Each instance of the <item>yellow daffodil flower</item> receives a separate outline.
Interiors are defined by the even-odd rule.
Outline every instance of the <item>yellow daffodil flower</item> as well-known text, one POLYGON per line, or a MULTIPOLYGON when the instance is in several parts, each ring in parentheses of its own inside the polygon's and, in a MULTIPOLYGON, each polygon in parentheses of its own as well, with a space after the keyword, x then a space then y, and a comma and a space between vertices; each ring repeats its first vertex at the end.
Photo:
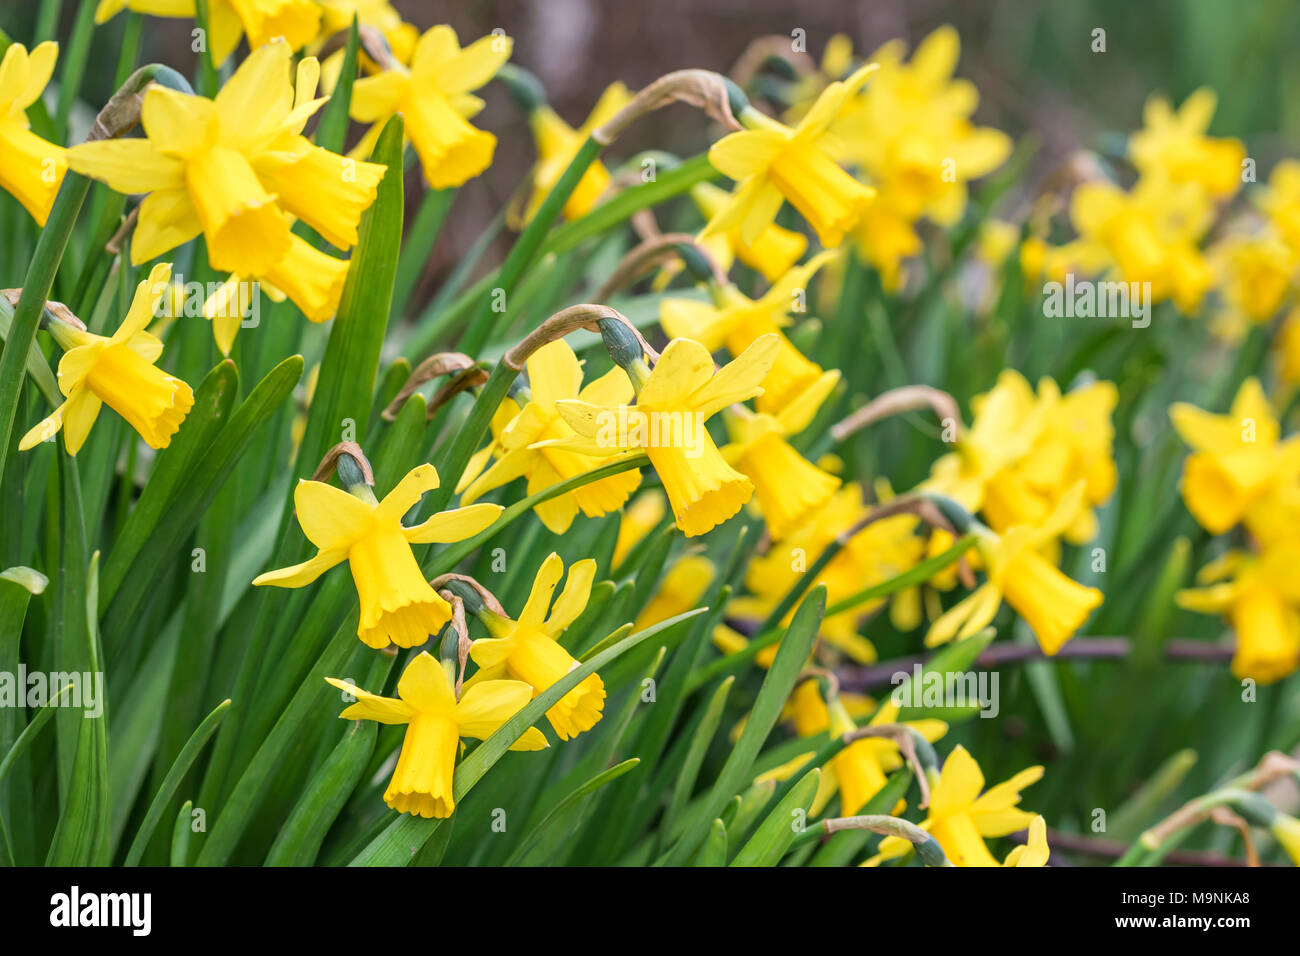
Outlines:
POLYGON ((1142 173, 1162 175, 1175 183, 1193 183, 1215 199, 1222 200, 1234 195, 1242 185, 1242 163, 1246 155, 1245 146, 1237 139, 1216 139, 1205 136, 1216 108, 1217 97, 1211 89, 1202 87, 1188 96, 1176 112, 1164 96, 1152 96, 1144 107, 1144 128, 1133 133, 1129 140, 1129 154, 1134 164, 1142 173))
POLYGON ((1277 163, 1270 175, 1266 188, 1259 191, 1256 198, 1257 205, 1267 216, 1271 225, 1296 254, 1300 256, 1300 160, 1285 159, 1277 163))
MULTIPOLYGON (((393 810, 427 818, 449 818, 455 809, 453 782, 455 764, 461 738, 484 740, 523 708, 532 697, 532 689, 521 681, 503 680, 484 681, 465 689, 457 701, 453 676, 427 651, 413 657, 398 682, 396 699, 375 695, 339 678, 326 678, 328 683, 357 699, 339 715, 344 719, 407 725, 397 765, 383 799, 393 810)), ((531 727, 509 749, 519 751, 536 751, 549 746, 542 732, 531 727)))
MULTIPOLYGON (((551 608, 551 597, 564 572, 562 558, 551 552, 539 569, 527 602, 516 621, 485 611, 479 614, 492 636, 473 642, 469 655, 480 668, 466 688, 507 675, 532 686, 534 698, 560 680, 579 664, 556 639, 586 608, 596 568, 595 560, 587 559, 574 563, 570 568, 563 592, 551 608)), ((599 674, 590 674, 546 712, 546 717, 561 740, 567 740, 593 727, 601 719, 606 693, 599 674)))
POLYGON ((709 350, 691 339, 673 339, 640 388, 635 405, 601 406, 578 400, 563 400, 556 403, 561 415, 576 432, 576 438, 562 441, 562 446, 590 454, 609 454, 612 449, 644 449, 660 478, 670 502, 678 528, 689 537, 703 534, 735 515, 753 495, 753 483, 726 463, 704 424, 708 418, 722 408, 761 394, 760 384, 774 363, 780 346, 777 336, 769 334, 758 337, 743 353, 717 372, 709 350))
MULTIPOLYGON (((731 616, 761 620, 774 608, 838 535, 845 532, 868 513, 861 486, 853 482, 837 490, 822 509, 808 517, 800 527, 765 554, 754 557, 744 579, 749 594, 732 599, 727 608, 731 616)), ((867 587, 895 577, 914 566, 924 555, 925 541, 915 533, 918 523, 914 515, 900 514, 871 523, 854 535, 826 566, 814 584, 826 585, 828 605, 847 598, 867 587)), ((884 605, 884 600, 877 600, 824 619, 819 629, 819 640, 839 650, 858 663, 871 664, 878 658, 873 644, 858 633, 857 620, 884 605)), ((901 631, 911 631, 919 624, 919 593, 911 587, 895 594, 890 602, 890 621, 901 631)), ((776 652, 775 644, 760 653, 756 662, 766 667, 776 652)), ((780 623, 788 624, 793 611, 780 623)))
POLYGON ((51 323, 51 332, 65 351, 58 368, 58 384, 67 401, 23 437, 18 447, 25 451, 63 428, 65 449, 73 456, 82 446, 104 403, 120 414, 152 449, 166 448, 195 401, 189 385, 154 366, 164 349, 161 341, 146 330, 162 299, 170 293, 170 264, 156 264, 147 279, 139 283, 127 315, 111 338, 97 335, 59 323, 51 323))
POLYGON ((223 355, 229 355, 235 338, 251 306, 251 298, 259 290, 276 303, 288 298, 295 303, 309 321, 322 324, 335 316, 347 278, 350 262, 320 251, 296 234, 291 234, 289 251, 262 277, 231 275, 203 304, 203 315, 212 322, 214 338, 223 355))
MULTIPOLYGON (((525 222, 530 221, 592 131, 610 120, 632 100, 632 93, 620 82, 615 82, 604 91, 586 121, 576 130, 569 126, 550 106, 543 103, 529 114, 529 123, 538 149, 538 160, 531 173, 532 191, 524 217, 525 222)), ((611 184, 610 173, 598 159, 589 166, 563 207, 563 215, 570 220, 580 218, 592 210, 611 184)))
POLYGON ((1245 335, 1251 324, 1268 323, 1283 306, 1293 290, 1298 262, 1296 252, 1274 233, 1265 232, 1251 235, 1230 235, 1211 247, 1208 254, 1215 276, 1221 302, 1214 330, 1228 341, 1237 342, 1245 335))
POLYGON ((1193 450, 1184 465, 1181 489, 1184 502, 1197 521, 1212 534, 1222 534, 1244 520, 1255 536, 1269 540, 1280 531, 1273 515, 1280 491, 1300 478, 1300 435, 1280 441, 1280 426, 1257 379, 1249 378, 1242 384, 1227 415, 1214 415, 1186 403, 1176 403, 1169 411, 1176 432, 1193 450))
MULTIPOLYGON (((526 362, 531 397, 520 411, 501 429, 495 462, 465 488, 461 501, 468 504, 490 490, 527 475, 529 496, 608 463, 614 455, 592 456, 541 442, 567 439, 575 434, 559 413, 557 402, 574 399, 601 405, 619 404, 630 400, 634 392, 626 373, 617 367, 582 388, 582 367, 571 347, 561 339, 542 346, 526 362)), ((595 481, 535 506, 535 512, 546 527, 558 535, 566 532, 579 511, 592 518, 619 510, 640 483, 640 471, 632 470, 595 481)))
POLYGON ((803 119, 793 129, 752 109, 743 111, 740 121, 751 128, 728 135, 710 147, 709 158, 713 166, 739 184, 725 208, 706 226, 705 235, 737 229, 742 240, 752 245, 775 220, 783 200, 789 201, 813 227, 824 247, 836 247, 856 224, 875 196, 875 190, 855 180, 828 153, 829 129, 876 68, 869 63, 846 80, 829 84, 803 119))
POLYGON ((1085 182, 1076 188, 1071 198, 1070 215, 1088 259, 1105 259, 1119 280, 1130 282, 1149 282, 1152 303, 1171 299, 1184 314, 1194 314, 1213 279, 1211 268, 1197 245, 1213 221, 1214 210, 1210 198, 1194 183, 1174 183, 1161 176, 1143 176, 1128 193, 1106 182, 1085 182))
MULTIPOLYGON (((1038 765, 1020 772, 1007 781, 984 791, 985 779, 978 765, 964 747, 957 745, 945 762, 937 782, 932 788, 926 818, 920 825, 938 841, 949 861, 956 866, 999 866, 984 841, 989 837, 1001 837, 1033 825, 1036 815, 1018 808, 1022 790, 1041 779, 1044 769, 1038 765)), ((877 854, 863 864, 870 866, 906 855, 912 845, 902 838, 890 836, 882 840, 877 854)), ((1020 862, 1026 853, 1022 851, 1012 863, 1020 862)))
POLYGON ((787 339, 781 329, 790 322, 789 316, 799 302, 806 309, 808 286, 814 275, 836 256, 834 252, 825 252, 790 270, 774 281, 770 289, 759 299, 750 299, 730 284, 713 289, 716 301, 712 303, 691 299, 664 298, 660 305, 660 323, 669 337, 694 339, 711 351, 726 349, 733 357, 741 354, 761 335, 777 336, 779 348, 771 370, 762 383, 763 391, 757 402, 759 410, 766 413, 778 412, 813 384, 822 374, 822 368, 808 359, 787 339))
POLYGON ((426 581, 411 550, 411 544, 448 543, 468 539, 491 525, 502 510, 497 504, 478 504, 437 514, 417 525, 406 528, 401 520, 426 492, 438 487, 439 479, 435 467, 425 463, 411 470, 381 502, 363 486, 352 494, 319 481, 299 480, 293 497, 298 521, 308 539, 319 549, 316 555, 302 564, 263 573, 252 584, 296 588, 308 585, 333 566, 348 561, 361 605, 358 637, 371 648, 419 646, 451 619, 451 607, 426 581))
POLYGON ((65 151, 30 132, 26 110, 39 99, 51 77, 57 60, 58 46, 54 41, 38 44, 29 54, 25 46, 15 43, 8 47, 0 64, 0 188, 14 196, 40 226, 44 226, 66 170, 65 151))
POLYGON ((801 455, 785 440, 809 427, 818 410, 839 382, 840 372, 832 370, 825 373, 776 414, 753 414, 741 405, 724 414, 731 442, 722 449, 723 458, 753 482, 757 502, 773 541, 780 541, 794 531, 811 515, 823 507, 841 484, 839 478, 823 471, 801 455))
POLYGON ((492 163, 497 137, 473 126, 467 121, 483 109, 483 101, 471 93, 489 82, 511 55, 512 39, 501 35, 486 36, 462 49, 452 27, 439 24, 423 34, 416 43, 408 68, 399 63, 375 76, 359 78, 354 85, 350 109, 353 119, 374 125, 355 151, 369 150, 384 121, 400 112, 406 124, 406 133, 418 153, 427 182, 435 189, 454 188, 481 174, 492 163))
POLYGON ((1051 378, 1040 379, 1037 393, 1017 371, 1008 368, 1001 373, 994 388, 972 400, 974 423, 956 442, 956 451, 937 460, 932 469, 932 478, 922 486, 951 496, 972 512, 980 511, 994 530, 1001 532, 1017 525, 1040 524, 1057 508, 1066 492, 1081 478, 1085 488, 1076 514, 1067 517, 1065 536, 1071 543, 1083 543, 1095 537, 1097 524, 1094 508, 1109 500, 1118 479, 1112 450, 1114 431, 1110 418, 1119 396, 1113 382, 1092 382, 1063 394, 1051 378))
MULTIPOLYGON (((299 50, 315 38, 321 23, 321 6, 313 0, 208 0, 209 40, 213 62, 219 66, 234 52, 242 36, 247 36, 250 48, 256 50, 282 37, 293 50, 299 50)), ((101 0, 95 14, 95 23, 104 23, 123 9, 160 17, 196 17, 196 0, 101 0)))
MULTIPOLYGON (((901 262, 919 254, 923 245, 914 225, 923 217, 945 228, 954 225, 964 213, 968 197, 968 182, 986 175, 1003 164, 1013 149, 1010 137, 996 129, 975 126, 970 120, 980 100, 973 83, 952 77, 960 52, 959 34, 950 26, 942 26, 923 39, 907 62, 902 41, 888 42, 867 59, 880 68, 860 96, 850 100, 831 130, 839 149, 837 157, 860 169, 879 192, 877 201, 867 208, 852 233, 861 254, 877 268, 887 289, 896 290, 902 284, 901 262)), ((835 52, 832 60, 842 64, 847 52, 842 48, 835 52)))
MULTIPOLYGON (((360 25, 371 27, 382 33, 396 59, 402 63, 408 63, 419 36, 418 28, 403 21, 401 15, 388 0, 317 0, 321 8, 321 27, 315 43, 308 48, 314 54, 332 37, 350 29, 354 16, 360 25)), ((345 50, 339 49, 322 63, 322 83, 325 89, 333 91, 342 63, 345 50)))
POLYGON ((971 636, 992 621, 1004 599, 1029 624, 1045 654, 1054 656, 1073 635, 1102 600, 1101 592, 1073 581, 1039 553, 1063 533, 1072 517, 1079 512, 1085 484, 1080 480, 1064 497, 1054 513, 1041 525, 1015 525, 1000 536, 986 530, 975 545, 986 574, 986 583, 934 621, 924 643, 930 647, 971 636))
POLYGON ((1180 607, 1203 613, 1221 613, 1227 617, 1236 634, 1237 641, 1232 663, 1232 673, 1239 679, 1251 678, 1261 683, 1272 683, 1294 672, 1300 660, 1300 577, 1295 573, 1300 561, 1300 540, 1294 539, 1267 545, 1261 554, 1253 555, 1233 550, 1201 570, 1196 580, 1205 587, 1180 591, 1175 599, 1180 607))
MULTIPOLYGON (((794 266, 807 249, 807 238, 802 234, 772 223, 752 242, 745 242, 738 226, 725 231, 702 237, 701 241, 722 272, 727 273, 735 259, 763 275, 768 281, 774 283, 794 266)), ((711 183, 700 183, 691 188, 690 195, 697 208, 708 222, 720 214, 732 198, 732 194, 711 183)))
POLYGON ((374 201, 384 166, 355 162, 310 144, 301 134, 304 124, 325 100, 312 99, 318 78, 317 62, 309 57, 298 64, 297 93, 289 80, 290 47, 275 41, 253 52, 212 100, 152 85, 145 92, 141 119, 147 138, 116 139, 82 144, 68 150, 68 166, 123 193, 145 193, 131 247, 133 263, 143 263, 203 233, 213 268, 243 276, 268 277, 288 255, 296 255, 276 273, 290 292, 295 288, 285 271, 320 266, 292 241, 290 215, 300 218, 332 242, 345 248, 356 242, 360 215, 374 201))

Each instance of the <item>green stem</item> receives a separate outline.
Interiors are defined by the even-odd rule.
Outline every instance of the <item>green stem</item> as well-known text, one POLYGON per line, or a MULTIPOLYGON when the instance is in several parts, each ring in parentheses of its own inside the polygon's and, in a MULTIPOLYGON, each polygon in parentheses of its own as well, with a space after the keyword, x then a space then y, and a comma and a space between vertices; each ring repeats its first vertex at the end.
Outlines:
MULTIPOLYGON (((488 295, 481 299, 480 306, 465 335, 458 345, 458 350, 470 355, 476 355, 488 341, 497 314, 496 307, 499 296, 509 297, 536 255, 552 225, 590 166, 599 156, 605 147, 593 138, 588 136, 561 177, 516 241, 501 268, 495 286, 488 295)), ((475 444, 483 436, 481 432, 471 438, 475 444)), ((463 471, 464 462, 459 464, 463 471)))
POLYGON ((57 195, 45 227, 39 237, 31 264, 28 269, 0 360, 0 474, 3 474, 16 414, 18 398, 30 351, 45 303, 48 297, 78 214, 90 186, 90 180, 68 170, 57 195))

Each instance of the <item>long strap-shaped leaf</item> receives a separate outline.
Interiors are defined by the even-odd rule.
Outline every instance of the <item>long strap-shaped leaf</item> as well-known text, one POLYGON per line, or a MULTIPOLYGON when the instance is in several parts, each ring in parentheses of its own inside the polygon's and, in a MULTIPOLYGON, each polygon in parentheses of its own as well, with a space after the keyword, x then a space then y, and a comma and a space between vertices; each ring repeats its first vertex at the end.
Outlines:
POLYGON ((804 599, 796 611, 764 680, 740 738, 723 767, 708 799, 696 809, 682 836, 660 862, 669 865, 682 865, 706 837, 712 820, 720 814, 734 795, 742 790, 747 782, 753 762, 774 726, 811 651, 825 609, 826 587, 818 584, 804 599))
POLYGON ((191 736, 171 767, 151 804, 127 854, 125 865, 134 867, 138 864, 167 805, 200 752, 228 712, 231 702, 228 698, 218 705, 203 721, 191 736))

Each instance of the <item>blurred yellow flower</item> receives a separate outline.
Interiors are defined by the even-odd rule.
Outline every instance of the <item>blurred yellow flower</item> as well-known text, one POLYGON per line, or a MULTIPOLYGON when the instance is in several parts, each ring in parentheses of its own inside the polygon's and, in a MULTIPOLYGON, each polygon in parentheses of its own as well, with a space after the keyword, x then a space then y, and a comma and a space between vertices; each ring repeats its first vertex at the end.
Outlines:
POLYGON ((1280 495, 1300 477, 1300 435, 1280 441, 1280 426, 1257 379, 1249 377, 1241 386, 1227 415, 1211 414, 1186 403, 1177 403, 1170 408, 1171 421, 1181 438, 1194 450, 1184 464, 1181 490, 1185 504, 1197 521, 1212 534, 1222 534, 1243 520, 1256 536, 1267 541, 1282 531, 1276 519, 1280 495))
POLYGON ((825 373, 775 414, 752 413, 740 405, 724 412, 731 443, 722 448, 723 458, 753 482, 757 502, 773 541, 780 541, 796 529, 813 513, 823 507, 841 484, 840 479, 823 471, 800 455, 786 440, 809 427, 818 410, 839 382, 840 372, 832 370, 825 373))
POLYGON ((31 133, 25 110, 39 99, 51 77, 57 60, 58 44, 51 42, 38 44, 29 54, 23 44, 11 43, 0 62, 0 188, 14 196, 40 226, 44 226, 66 170, 65 150, 31 133))
MULTIPOLYGON (((807 240, 804 235, 772 223, 752 242, 746 242, 742 237, 738 226, 725 231, 702 237, 701 241, 723 273, 727 273, 735 259, 763 275, 769 282, 776 283, 778 279, 795 265, 807 248, 807 240)), ((690 196, 707 222, 718 216, 732 198, 732 194, 711 183, 700 183, 691 188, 690 196)))
POLYGON ((1214 206, 1205 192, 1193 182, 1175 183, 1160 175, 1142 176, 1128 193, 1108 182, 1085 182, 1076 188, 1070 202, 1070 217, 1080 237, 1079 241, 1085 261, 1104 261, 1121 281, 1150 283, 1151 304, 1169 299, 1185 314, 1194 314, 1213 280, 1211 268, 1197 245, 1213 222, 1214 206))
MULTIPOLYGON (((631 101, 632 95, 620 81, 606 88, 587 119, 579 129, 573 129, 548 105, 543 103, 530 113, 529 122, 538 150, 538 160, 531 173, 532 191, 525 214, 525 222, 531 220, 546 197, 554 187, 593 129, 606 123, 631 101)), ((577 219, 591 211, 609 187, 612 179, 605 167, 598 159, 590 165, 563 207, 563 215, 570 220, 577 219)))
POLYGON ((780 330, 790 322, 789 313, 807 309, 807 289, 814 275, 836 256, 834 252, 823 252, 775 279, 767 292, 758 299, 750 299, 731 284, 711 288, 713 303, 690 299, 664 298, 660 304, 660 324, 670 337, 694 339, 712 352, 725 348, 733 357, 741 354, 760 336, 773 335, 780 344, 771 370, 762 382, 763 390, 756 403, 760 411, 775 414, 813 384, 822 374, 821 367, 803 356, 780 330))
POLYGON ((700 554, 683 554, 669 567, 653 596, 648 601, 634 622, 633 631, 638 632, 677 615, 700 606, 700 601, 716 575, 716 569, 712 562, 700 554))
POLYGON ((829 129, 876 68, 869 63, 844 81, 829 84, 809 111, 793 129, 750 108, 738 118, 749 129, 730 134, 710 147, 709 158, 715 168, 739 183, 729 202, 705 228, 705 235, 738 229, 741 240, 752 245, 775 220, 783 200, 790 202, 812 226, 824 246, 837 247, 875 197, 875 190, 853 179, 828 153, 829 129))
POLYGON ((1000 535, 985 531, 976 544, 987 581, 933 622, 925 641, 927 648, 973 635, 992 621, 1004 599, 1020 615, 1033 631, 1044 654, 1055 655, 1102 601, 1101 591, 1075 583, 1039 552, 1053 543, 1080 508, 1085 486, 1081 479, 1063 496, 1054 513, 1039 525, 1015 525, 1000 535))
POLYGON ((1148 99, 1144 111, 1144 128, 1133 133, 1129 141, 1129 154, 1135 166, 1144 174, 1162 175, 1174 183, 1193 183, 1215 199, 1226 199, 1241 188, 1245 147, 1238 139, 1212 139, 1206 135, 1217 104, 1217 95, 1207 87, 1202 87, 1188 96, 1176 112, 1164 96, 1154 96, 1148 99))
MULTIPOLYGON (((299 50, 315 38, 321 23, 322 12, 320 4, 311 0, 207 0, 209 40, 213 62, 219 66, 234 52, 242 36, 247 36, 250 48, 256 50, 278 39, 285 39, 293 50, 299 50)), ((95 14, 96 23, 104 23, 123 9, 159 17, 196 17, 196 0, 101 0, 95 14)))
MULTIPOLYGON (((838 791, 840 798, 839 816, 856 815, 884 787, 889 774, 904 764, 896 742, 886 737, 867 737, 850 743, 835 756, 825 768, 809 812, 815 816, 820 815, 838 791)), ((828 732, 832 737, 840 737, 859 728, 843 698, 838 694, 823 702, 817 680, 807 680, 800 684, 792 695, 787 709, 794 720, 796 732, 803 738, 828 732)), ((947 724, 941 720, 925 719, 905 723, 928 741, 935 742, 947 733, 947 724)), ((786 779, 815 754, 808 752, 759 777, 755 783, 767 779, 786 779)), ((897 705, 887 701, 876 710, 867 726, 876 726, 896 723, 899 712, 897 705)))
MULTIPOLYGON (((397 684, 398 698, 387 698, 367 692, 339 678, 326 678, 328 683, 357 699, 339 715, 344 719, 408 725, 396 767, 383 799, 394 810, 427 818, 447 818, 454 812, 453 775, 461 738, 485 740, 528 703, 533 694, 526 683, 510 680, 485 681, 465 689, 457 701, 454 678, 426 651, 412 658, 397 684)), ((529 728, 509 748, 518 751, 542 750, 549 746, 543 734, 535 728, 529 728)))
POLYGON ((662 492, 657 489, 649 489, 636 496, 621 512, 619 528, 611 563, 613 567, 617 569, 635 545, 661 522, 666 512, 666 499, 662 492))
POLYGON ((1272 683, 1294 672, 1300 660, 1300 576, 1295 572, 1300 563, 1300 538, 1268 544, 1258 556, 1232 550, 1198 572, 1197 581, 1204 587, 1180 591, 1176 599, 1179 607, 1207 614, 1217 613, 1226 616, 1236 634, 1236 645, 1231 670, 1238 679, 1250 678, 1262 683, 1272 683))

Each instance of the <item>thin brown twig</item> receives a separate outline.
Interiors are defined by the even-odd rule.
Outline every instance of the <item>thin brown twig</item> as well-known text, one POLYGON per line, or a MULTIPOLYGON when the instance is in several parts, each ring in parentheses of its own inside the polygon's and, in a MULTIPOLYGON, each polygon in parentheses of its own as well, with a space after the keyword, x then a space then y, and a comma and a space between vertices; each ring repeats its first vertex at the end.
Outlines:
MULTIPOLYGON (((976 658, 973 666, 985 669, 1052 659, 1123 659, 1133 652, 1133 642, 1127 637, 1076 637, 1049 658, 1037 645, 1001 644, 989 647, 976 658)), ((855 690, 887 685, 897 672, 910 672, 914 665, 925 663, 929 658, 924 655, 911 655, 856 670, 843 677, 845 686, 855 690)), ((1172 661, 1223 663, 1229 661, 1234 653, 1232 647, 1194 639, 1172 639, 1166 642, 1164 649, 1166 659, 1172 661)))

